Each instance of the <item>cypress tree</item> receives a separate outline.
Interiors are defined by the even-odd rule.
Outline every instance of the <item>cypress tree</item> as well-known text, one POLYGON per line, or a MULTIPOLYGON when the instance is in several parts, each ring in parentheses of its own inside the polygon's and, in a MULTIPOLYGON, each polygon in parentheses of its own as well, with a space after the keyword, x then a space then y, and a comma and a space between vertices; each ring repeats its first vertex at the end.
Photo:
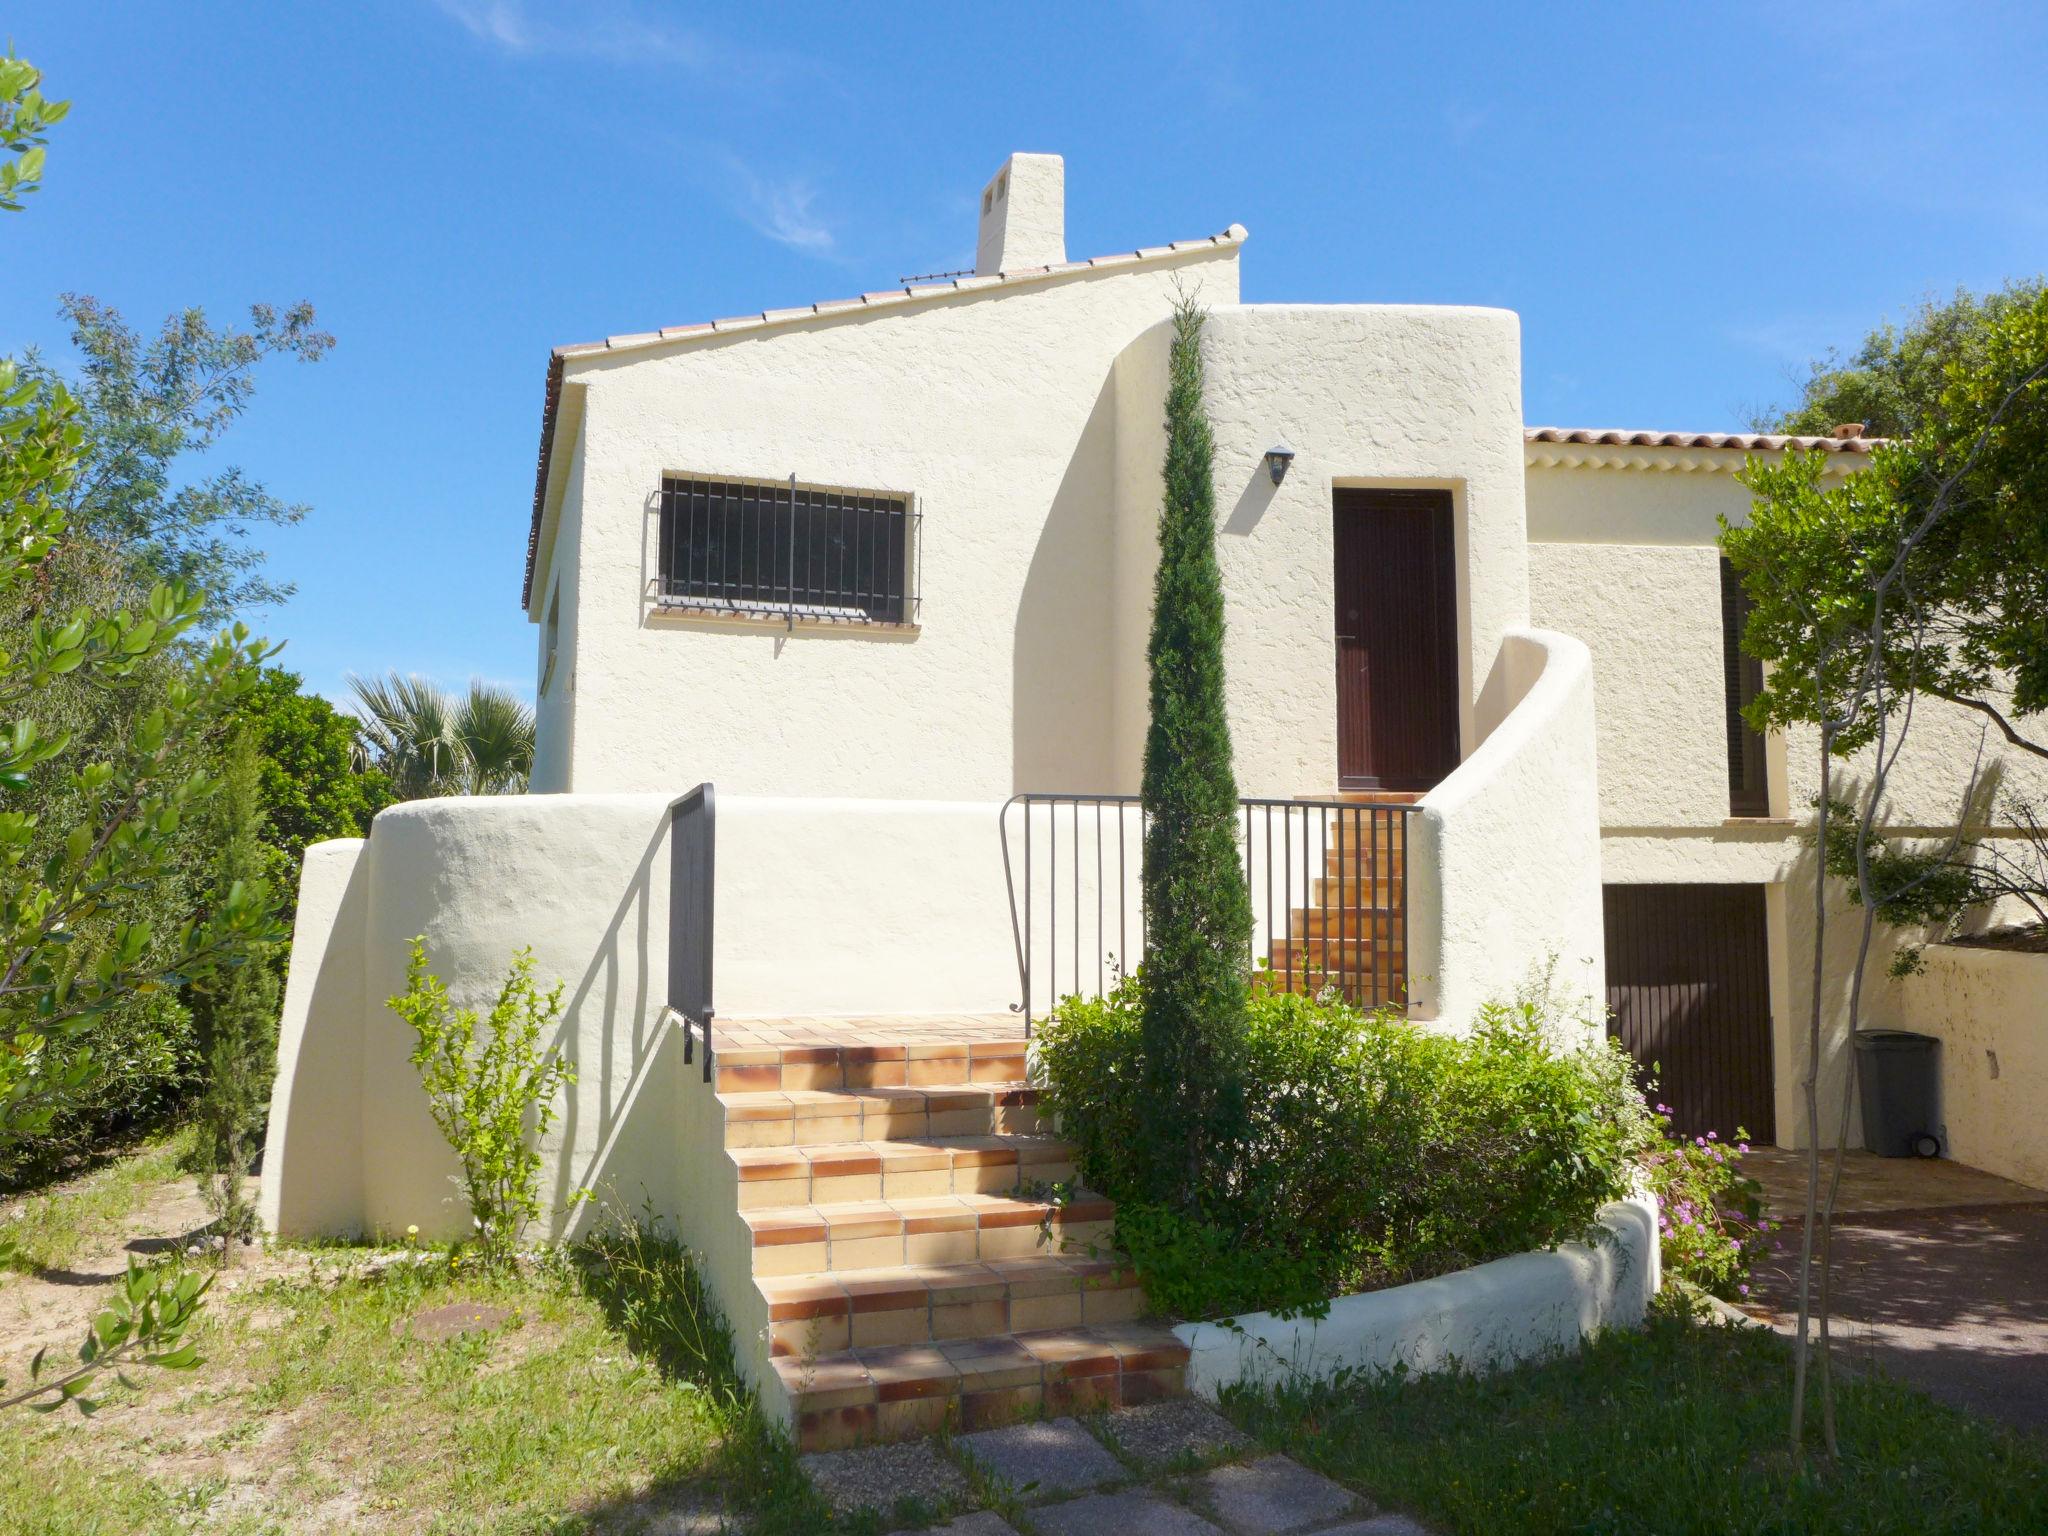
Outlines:
POLYGON ((1238 807, 1224 689, 1224 607, 1215 541, 1212 431, 1204 406, 1201 346, 1204 312, 1186 297, 1175 312, 1166 407, 1167 441, 1152 628, 1149 642, 1150 712, 1141 789, 1147 817, 1142 874, 1147 917, 1142 1026, 1146 1084, 1159 1118, 1149 1160, 1152 1198, 1189 1210, 1202 1203, 1205 1174, 1226 1160, 1244 1132, 1244 1100, 1240 1076, 1253 919, 1236 838, 1238 807))
MULTIPOLYGON (((224 1239, 223 1257, 231 1255, 234 1240, 254 1230, 254 1212, 242 1184, 267 1107, 274 1070, 279 1006, 278 978, 268 955, 258 952, 207 982, 200 997, 198 1037, 209 1076, 195 1115, 200 1137, 201 1187, 224 1239)), ((222 897, 238 885, 267 898, 265 818, 261 802, 261 761, 250 729, 237 730, 226 751, 218 797, 211 809, 219 845, 216 880, 222 897)))

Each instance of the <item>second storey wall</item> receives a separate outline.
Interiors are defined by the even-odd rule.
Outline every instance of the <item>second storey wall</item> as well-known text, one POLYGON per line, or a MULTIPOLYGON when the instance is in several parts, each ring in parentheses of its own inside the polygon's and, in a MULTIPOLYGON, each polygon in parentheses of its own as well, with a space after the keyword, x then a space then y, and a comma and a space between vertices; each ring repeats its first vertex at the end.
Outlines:
POLYGON ((1234 246, 1140 268, 1056 279, 988 295, 699 339, 668 351, 600 359, 569 376, 584 389, 580 536, 571 558, 578 595, 571 780, 577 791, 676 790, 706 779, 741 794, 1000 800, 1017 788, 1100 789, 1110 774, 1109 653, 1114 412, 1111 365, 1124 344, 1170 310, 1178 281, 1227 303, 1237 292, 1234 246), (914 495, 923 517, 919 566, 922 607, 916 627, 835 626, 663 615, 649 601, 663 472, 776 479, 914 495))

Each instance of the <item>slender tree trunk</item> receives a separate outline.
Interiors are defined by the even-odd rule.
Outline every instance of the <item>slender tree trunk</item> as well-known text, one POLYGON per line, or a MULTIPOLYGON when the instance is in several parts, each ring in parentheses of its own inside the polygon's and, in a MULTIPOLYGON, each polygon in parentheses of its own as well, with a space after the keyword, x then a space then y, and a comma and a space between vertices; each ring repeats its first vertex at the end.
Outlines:
POLYGON ((1802 1229, 1794 1362, 1794 1389, 1790 1423, 1791 1453, 1796 1466, 1804 1457, 1804 1415, 1809 1364, 1814 1244, 1820 1189, 1820 1136, 1818 1116, 1818 1078, 1822 1040, 1826 895, 1825 853, 1830 812, 1832 732, 1823 725, 1820 743, 1820 797, 1814 905, 1813 961, 1806 1064, 1801 1086, 1806 1115, 1807 1143, 1807 1185, 1802 1229))

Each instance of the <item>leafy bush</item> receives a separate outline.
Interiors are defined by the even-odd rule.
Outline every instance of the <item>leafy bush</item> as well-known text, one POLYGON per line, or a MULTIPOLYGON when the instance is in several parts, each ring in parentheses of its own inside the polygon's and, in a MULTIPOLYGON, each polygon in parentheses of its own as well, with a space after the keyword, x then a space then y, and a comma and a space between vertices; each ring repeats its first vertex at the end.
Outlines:
POLYGON ((562 1085, 576 1081, 573 1066, 540 1042, 559 1017, 562 985, 543 995, 534 987, 531 949, 519 950, 479 1042, 476 1010, 452 1008, 446 986, 428 971, 423 938, 411 943, 406 992, 390 999, 387 1005, 414 1029, 418 1041, 409 1059, 420 1071, 433 1118, 462 1164, 458 1181, 470 1206, 479 1249, 486 1262, 500 1263, 513 1257, 524 1225, 539 1213, 540 1153, 528 1140, 528 1121, 533 1121, 534 1141, 544 1137, 556 1117, 555 1098, 562 1085))
POLYGON ((1143 1158, 1153 1107, 1143 1091, 1141 1019, 1144 978, 1135 974, 1103 1000, 1067 999, 1040 1036, 1038 1067, 1063 1135, 1073 1141, 1086 1183, 1119 1201, 1117 1240, 1143 1271, 1154 1302, 1183 1316, 1305 1305, 1321 1297, 1428 1277, 1584 1234, 1601 1204, 1627 1192, 1657 1136, 1625 1053, 1542 992, 1486 1008, 1471 1035, 1462 1038, 1423 1030, 1400 1018, 1287 994, 1253 995, 1242 1061, 1248 1130, 1240 1142, 1207 1145, 1198 1208, 1170 1218, 1144 1198, 1143 1158))
POLYGON ((1657 1114, 1666 1131, 1665 1144, 1644 1159, 1650 1186, 1659 1203, 1660 1247, 1665 1274, 1688 1281, 1718 1298, 1731 1301, 1747 1293, 1748 1275, 1767 1250, 1773 1225, 1764 1215, 1762 1185, 1740 1171, 1740 1158, 1749 1151, 1746 1131, 1738 1130, 1736 1144, 1722 1143, 1714 1132, 1690 1139, 1669 1134, 1668 1107, 1659 1104, 1657 1114))

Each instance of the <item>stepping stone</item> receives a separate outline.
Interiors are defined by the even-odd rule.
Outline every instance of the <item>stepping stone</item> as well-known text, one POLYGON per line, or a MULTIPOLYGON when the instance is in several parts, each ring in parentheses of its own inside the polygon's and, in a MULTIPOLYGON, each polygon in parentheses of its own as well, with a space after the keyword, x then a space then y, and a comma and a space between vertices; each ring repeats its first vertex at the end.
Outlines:
POLYGON ((1315 1536, 1435 1536, 1431 1530, 1408 1515, 1390 1512, 1359 1522, 1353 1522, 1319 1531, 1315 1536))
POLYGON ((1206 1462, 1250 1448, 1251 1440, 1202 1400, 1181 1397, 1109 1414, 1100 1421, 1099 1428, 1116 1449, 1149 1473, 1171 1466, 1206 1462))
POLYGON ((1273 1455, 1245 1464, 1225 1465, 1209 1473, 1198 1485, 1222 1523, 1237 1536, 1290 1536, 1358 1510, 1358 1501, 1342 1487, 1283 1456, 1273 1455))
POLYGON ((1170 1536, 1224 1536, 1217 1527, 1190 1510, 1142 1489, 1085 1497, 1067 1503, 1041 1507, 1032 1513, 1033 1526, 1040 1536, 1170 1536))
POLYGON ((958 1518, 944 1525, 917 1532, 895 1532, 892 1536, 1020 1536, 1016 1529, 992 1511, 983 1511, 958 1518))
POLYGON ((1086 1491, 1129 1480, 1122 1466, 1075 1419, 1068 1417, 1046 1422, 1030 1422, 968 1434, 957 1442, 982 1469, 1004 1480, 1018 1494, 1033 1498, 1086 1491))
POLYGON ((837 1514, 847 1514, 867 1509, 890 1512, 901 1500, 915 1499, 933 1507, 968 1501, 970 1490, 966 1476, 954 1465, 940 1455, 931 1440, 919 1440, 801 1456, 799 1465, 837 1514))

